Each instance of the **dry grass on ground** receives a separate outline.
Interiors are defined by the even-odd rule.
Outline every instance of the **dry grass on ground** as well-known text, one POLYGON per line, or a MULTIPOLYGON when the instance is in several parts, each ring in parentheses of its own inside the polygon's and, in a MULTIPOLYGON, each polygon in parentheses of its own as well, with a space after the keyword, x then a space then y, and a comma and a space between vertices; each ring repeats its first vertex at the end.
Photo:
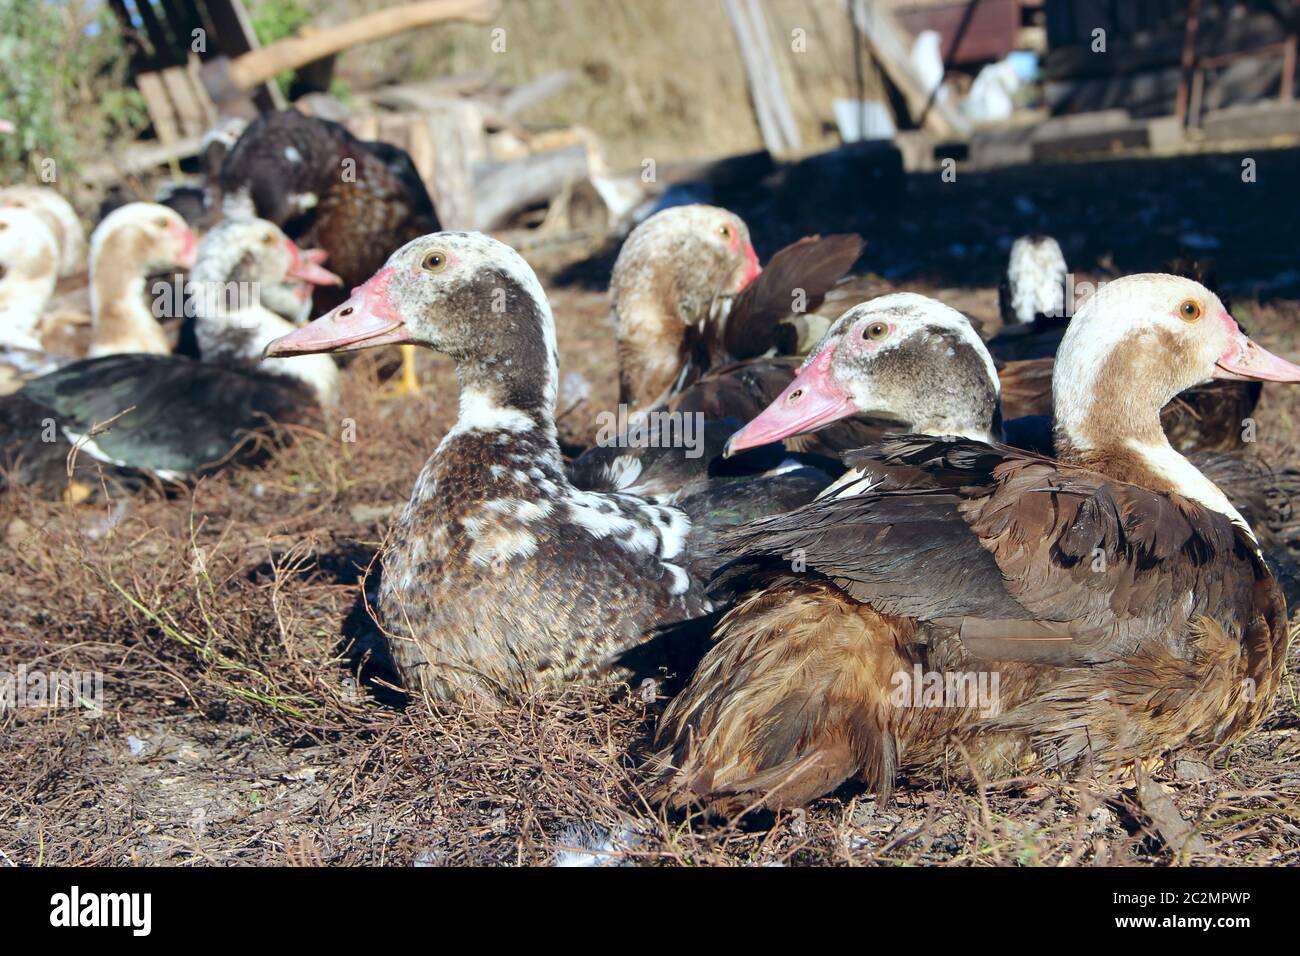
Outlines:
MULTIPOLYGON (((0 616, 4 617, 0 669, 97 670, 104 674, 105 715, 96 720, 74 710, 0 712, 0 864, 547 864, 564 845, 596 839, 601 861, 688 864, 1164 864, 1178 861, 1267 864, 1300 863, 1300 733, 1294 676, 1288 678, 1269 724, 1228 755, 1182 755, 1154 772, 1170 790, 1177 815, 1153 822, 1131 779, 989 781, 981 788, 943 779, 906 785, 889 807, 849 787, 799 813, 724 823, 664 817, 640 799, 635 769, 662 703, 647 705, 626 691, 576 690, 494 715, 400 707, 365 662, 374 632, 355 611, 361 576, 430 448, 455 415, 454 377, 445 358, 424 358, 425 397, 395 400, 380 396, 371 358, 347 368, 344 409, 356 421, 356 443, 342 444, 334 434, 306 433, 265 467, 209 478, 192 491, 70 507, 12 495, 0 504, 0 616)), ((558 291, 563 367, 592 381, 594 408, 612 400, 612 357, 598 293, 558 291)), ((1293 434, 1295 400, 1268 398, 1260 436, 1293 434)), ((1288 303, 1257 309, 1261 338, 1272 344, 1300 310, 1288 303)), ((991 302, 992 289, 966 290, 971 303, 991 302)))

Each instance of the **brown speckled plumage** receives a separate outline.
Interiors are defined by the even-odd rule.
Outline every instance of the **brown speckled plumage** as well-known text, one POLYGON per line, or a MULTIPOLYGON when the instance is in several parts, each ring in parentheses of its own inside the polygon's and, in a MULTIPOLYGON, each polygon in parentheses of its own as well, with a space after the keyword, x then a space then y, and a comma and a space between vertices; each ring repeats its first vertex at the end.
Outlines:
POLYGON ((313 336, 318 328, 380 314, 401 325, 410 339, 448 354, 457 362, 461 415, 425 465, 385 553, 378 611, 406 687, 441 701, 475 700, 488 706, 546 687, 627 675, 618 659, 663 627, 703 614, 709 608, 700 579, 688 568, 690 523, 683 511, 628 494, 600 494, 574 489, 562 466, 553 420, 558 376, 554 323, 542 286, 524 260, 508 247, 481 234, 444 232, 417 239, 391 255, 378 282, 357 291, 347 305, 295 334, 313 336), (435 253, 443 264, 431 271, 425 264, 435 253))

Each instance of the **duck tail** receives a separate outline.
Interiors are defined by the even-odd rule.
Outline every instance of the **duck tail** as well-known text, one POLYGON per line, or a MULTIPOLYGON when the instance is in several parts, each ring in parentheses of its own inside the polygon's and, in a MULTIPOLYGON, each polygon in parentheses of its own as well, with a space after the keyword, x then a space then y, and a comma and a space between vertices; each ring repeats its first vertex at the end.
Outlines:
POLYGON ((687 689, 672 702, 661 721, 656 740, 660 748, 646 766, 648 794, 652 801, 678 810, 700 805, 712 814, 733 815, 761 808, 797 807, 828 792, 855 775, 872 787, 883 801, 892 792, 897 768, 897 745, 889 726, 890 675, 910 666, 896 649, 895 623, 850 600, 829 581, 785 576, 766 590, 748 595, 727 615, 716 632, 717 641, 701 663, 687 689))
POLYGON ((760 356, 774 351, 779 354, 791 354, 797 347, 798 329, 788 322, 813 312, 821 305, 826 295, 849 271, 861 255, 864 242, 856 233, 804 237, 774 254, 763 271, 736 298, 727 317, 719 348, 710 348, 728 358, 740 359, 760 356))

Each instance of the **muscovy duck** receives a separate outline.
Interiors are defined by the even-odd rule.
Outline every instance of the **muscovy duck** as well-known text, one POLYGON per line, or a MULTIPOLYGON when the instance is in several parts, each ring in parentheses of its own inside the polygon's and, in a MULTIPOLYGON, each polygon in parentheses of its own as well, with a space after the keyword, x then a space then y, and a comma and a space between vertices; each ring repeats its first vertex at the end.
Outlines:
MULTIPOLYGON (((614 266, 610 289, 620 368, 620 398, 631 426, 661 428, 693 415, 724 436, 759 412, 785 388, 798 369, 799 360, 790 356, 800 337, 792 323, 808 316, 860 256, 863 240, 850 234, 805 238, 775 253, 765 269, 760 268, 745 222, 725 209, 701 204, 667 208, 646 220, 629 235, 614 266)), ((585 452, 574 461, 570 474, 581 488, 625 491, 629 481, 650 480, 644 487, 663 492, 710 473, 711 456, 687 456, 679 448, 664 452, 664 441, 629 442, 621 434, 585 452)), ((851 422, 815 438, 796 443, 795 451, 836 452, 863 445, 868 435, 851 422)), ((750 470, 773 464, 769 455, 745 463, 750 470)))
MULTIPOLYGON (((1054 385, 1057 461, 966 437, 893 436, 850 457, 860 479, 792 513, 754 521, 727 538, 735 558, 718 585, 745 594, 718 627, 716 644, 662 720, 659 753, 651 763, 653 796, 672 805, 702 804, 717 811, 799 805, 856 776, 887 798, 900 771, 975 766, 987 779, 1032 768, 1108 768, 1191 744, 1221 746, 1238 739, 1261 721, 1279 684, 1289 638, 1284 599, 1245 520, 1217 487, 1171 447, 1161 428, 1159 411, 1174 395, 1209 379, 1300 382, 1300 367, 1266 352, 1244 335, 1212 291, 1181 277, 1139 274, 1110 282, 1080 309, 1060 345, 1054 385), (958 694, 920 692, 932 675, 958 694), (791 571, 790 554, 801 556, 800 572, 791 571)), ((808 404, 850 410, 828 367, 800 376, 808 404)), ((893 328, 874 338, 870 329, 846 335, 837 346, 867 362, 887 352, 893 328)))
POLYGON ((627 657, 664 627, 696 618, 711 609, 701 590, 714 556, 699 554, 692 543, 699 532, 683 509, 630 494, 604 494, 576 489, 568 479, 557 442, 554 414, 558 377, 555 325, 545 293, 532 269, 514 250, 482 234, 443 232, 409 242, 340 307, 268 347, 270 357, 408 343, 426 345, 454 358, 460 385, 460 417, 426 463, 384 558, 378 610, 390 638, 391 655, 409 690, 440 700, 475 700, 490 707, 540 689, 628 675, 627 657))
MULTIPOLYGON (((434 205, 408 154, 394 145, 361 141, 339 124, 290 110, 264 114, 248 125, 224 161, 219 178, 226 215, 257 215, 276 223, 304 247, 318 247, 329 253, 331 269, 343 277, 347 289, 361 284, 381 267, 389 254, 405 242, 441 228, 434 205)), ((418 391, 412 350, 403 350, 402 391, 418 391)), ((330 289, 316 294, 316 309, 324 311, 338 304, 344 296, 330 289)))

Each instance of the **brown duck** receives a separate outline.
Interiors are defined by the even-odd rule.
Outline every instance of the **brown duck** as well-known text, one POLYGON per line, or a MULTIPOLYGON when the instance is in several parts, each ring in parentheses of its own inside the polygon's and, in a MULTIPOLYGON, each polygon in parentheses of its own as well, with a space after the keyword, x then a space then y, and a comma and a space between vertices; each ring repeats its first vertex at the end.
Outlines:
MULTIPOLYGON (((949 437, 896 436, 851 457, 857 474, 806 508, 749 524, 728 539, 736 559, 721 579, 742 596, 718 627, 716 644, 662 720, 651 791, 659 801, 721 810, 799 805, 855 777, 887 797, 899 773, 974 766, 990 778, 1028 768, 1111 767, 1188 745, 1222 746, 1245 735, 1267 712, 1283 667, 1288 638, 1284 600, 1247 523, 1218 488, 1172 448, 1160 427, 1159 411, 1174 395, 1209 379, 1300 382, 1300 367, 1265 352, 1243 334, 1214 294, 1191 280, 1165 275, 1138 275, 1109 283, 1079 311, 1061 343, 1054 384, 1057 461, 989 443, 949 437)), ((854 413, 861 396, 846 394, 831 373, 838 363, 886 355, 894 329, 886 324, 844 336, 824 366, 805 369, 795 405, 854 413)), ((764 439, 805 422, 778 402, 761 425, 764 439)))
POLYGON ((415 239, 393 254, 382 269, 337 309, 270 345, 267 355, 279 356, 414 343, 440 350, 455 359, 460 387, 460 417, 425 464, 383 559, 383 578, 377 611, 390 638, 391 655, 408 688, 439 700, 476 700, 489 706, 545 688, 628 674, 620 659, 661 626, 697 616, 711 609, 701 587, 704 573, 690 566, 692 524, 684 511, 629 494, 603 494, 579 490, 569 482, 558 447, 554 418, 558 374, 554 319, 536 274, 514 250, 482 234, 446 232, 415 239))

